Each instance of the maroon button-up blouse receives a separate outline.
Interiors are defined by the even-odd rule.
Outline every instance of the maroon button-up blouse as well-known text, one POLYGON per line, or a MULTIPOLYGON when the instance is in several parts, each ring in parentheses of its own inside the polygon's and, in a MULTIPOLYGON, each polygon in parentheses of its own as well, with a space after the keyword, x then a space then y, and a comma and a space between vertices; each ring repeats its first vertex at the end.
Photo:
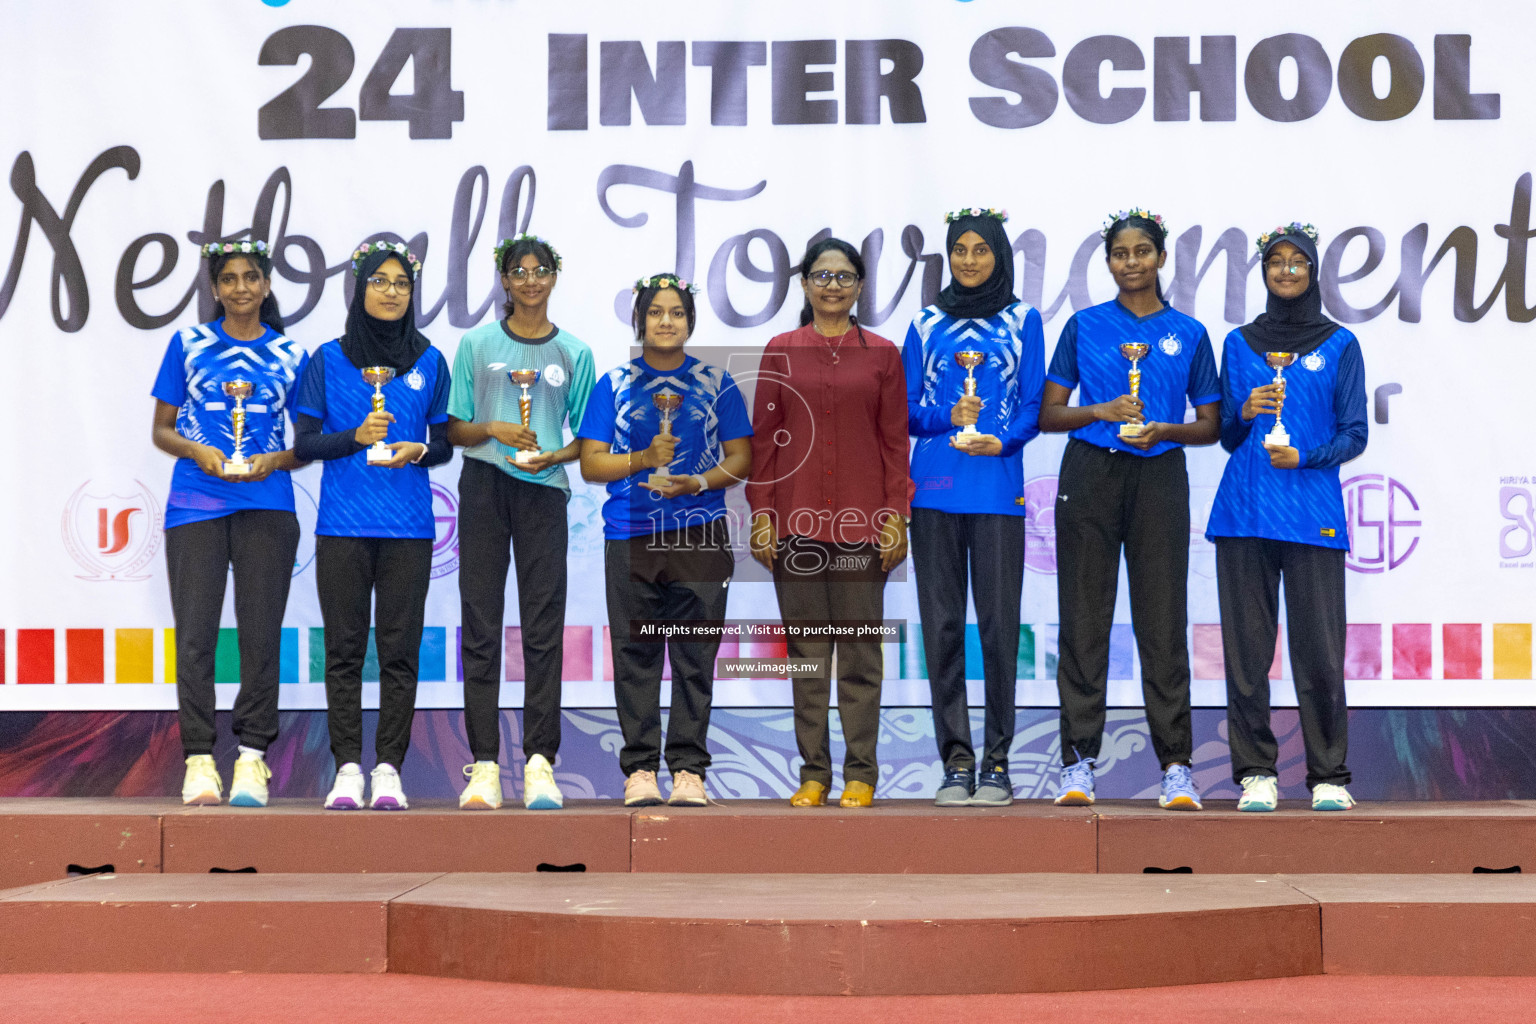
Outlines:
POLYGON ((840 338, 825 338, 811 324, 773 338, 764 349, 755 388, 753 420, 753 465, 746 492, 753 514, 771 513, 780 537, 792 534, 827 542, 851 544, 877 541, 886 514, 908 515, 911 489, 908 467, 907 393, 899 351, 890 341, 867 330, 852 329, 840 338))

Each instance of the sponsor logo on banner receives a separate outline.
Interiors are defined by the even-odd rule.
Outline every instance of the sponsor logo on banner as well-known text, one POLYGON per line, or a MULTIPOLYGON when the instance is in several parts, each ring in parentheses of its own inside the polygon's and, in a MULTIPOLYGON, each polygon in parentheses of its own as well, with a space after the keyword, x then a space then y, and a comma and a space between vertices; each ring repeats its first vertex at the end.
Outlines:
POLYGON ((452 491, 437 482, 432 482, 430 486, 435 527, 430 575, 434 579, 453 573, 459 567, 459 545, 457 536, 458 514, 458 499, 452 491))
POLYGON ((163 526, 163 517, 155 497, 143 483, 135 479, 131 481, 86 481, 70 496, 63 513, 61 531, 65 547, 74 561, 87 572, 77 578, 93 581, 140 581, 150 578, 143 570, 158 549, 163 526))
POLYGON ((312 564, 315 556, 315 530, 318 514, 317 502, 314 497, 301 483, 293 481, 295 511, 300 527, 300 539, 296 551, 292 576, 296 578, 312 564))
POLYGON ((1344 481, 1343 488, 1350 545, 1346 558, 1346 566, 1357 573, 1376 574, 1395 569, 1405 562, 1418 546, 1422 524, 1419 505, 1413 494, 1398 480, 1381 474, 1361 474, 1344 481))
POLYGON ((1531 478, 1523 476, 1502 476, 1499 491, 1499 511, 1504 522, 1500 529, 1498 545, 1501 568, 1536 568, 1536 560, 1532 557, 1536 552, 1536 486, 1532 485, 1531 478))
POLYGON ((1032 478, 1025 482, 1024 495, 1026 506, 1025 537, 1025 562, 1027 569, 1038 573, 1054 575, 1057 569, 1054 520, 1059 477, 1051 475, 1032 478))
POLYGON ((1192 574, 1208 580, 1214 580, 1216 576, 1216 546, 1205 535, 1218 487, 1210 485, 1190 485, 1191 516, 1190 520, 1189 565, 1192 574))

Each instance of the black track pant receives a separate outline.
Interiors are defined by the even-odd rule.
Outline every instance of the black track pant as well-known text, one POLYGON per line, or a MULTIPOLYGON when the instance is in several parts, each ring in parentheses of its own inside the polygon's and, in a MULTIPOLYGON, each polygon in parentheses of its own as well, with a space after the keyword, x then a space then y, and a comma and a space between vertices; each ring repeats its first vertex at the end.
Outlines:
POLYGON ((281 630, 300 532, 295 514, 277 510, 242 510, 222 517, 173 527, 165 531, 167 565, 175 627, 176 661, 180 732, 185 756, 211 754, 215 737, 215 655, 226 581, 233 567, 241 682, 234 708, 234 732, 239 744, 265 751, 277 735, 281 630))
POLYGON ((911 522, 911 542, 938 751, 946 768, 975 768, 976 759, 971 736, 965 680, 965 635, 968 575, 976 606, 985 684, 984 766, 1006 766, 1015 730, 1016 685, 1025 535, 1025 517, 994 514, 964 514, 914 507, 911 522))
POLYGON ((1344 676, 1346 635, 1345 550, 1258 538, 1217 538, 1217 571, 1227 689, 1229 738, 1234 782, 1251 775, 1276 775, 1278 748, 1271 726, 1269 671, 1274 659, 1277 639, 1280 584, 1283 576, 1290 657, 1305 750, 1308 789, 1322 783, 1347 785, 1352 778, 1347 767, 1348 723, 1344 676))
POLYGON ((1182 448, 1149 458, 1125 454, 1073 439, 1065 450, 1059 478, 1055 515, 1060 632, 1057 682, 1061 707, 1061 743, 1063 764, 1098 756, 1105 722, 1109 652, 1122 545, 1126 561, 1132 622, 1142 669, 1143 698, 1155 755, 1162 767, 1191 760, 1190 671, 1187 637, 1187 586, 1190 519, 1188 481, 1182 448))
POLYGON ((670 620, 702 625, 719 624, 724 620, 729 581, 735 567, 724 518, 652 536, 605 542, 607 604, 611 638, 617 711, 625 742, 620 754, 620 769, 626 776, 637 770, 658 771, 661 752, 660 696, 663 659, 670 653, 672 667, 670 712, 666 742, 666 760, 670 772, 688 771, 703 777, 710 763, 707 739, 712 704, 713 670, 721 639, 669 639, 644 634, 644 626, 670 620))
POLYGON ((496 761, 500 750, 500 690, 506 582, 514 556, 525 672, 524 756, 542 755, 553 763, 561 741, 561 681, 566 604, 568 531, 565 492, 561 489, 520 480, 476 459, 465 459, 460 476, 459 538, 465 721, 472 756, 478 761, 496 761))
POLYGON ((414 715, 425 604, 430 577, 432 540, 426 539, 389 539, 358 537, 318 536, 316 540, 316 583, 324 625, 325 677, 331 745, 336 764, 361 763, 362 745, 361 687, 370 623, 370 603, 375 604, 373 617, 380 675, 380 709, 375 748, 378 763, 401 769, 409 744, 414 715))
MULTIPOLYGON (((790 534, 781 540, 772 571, 782 619, 810 623, 880 623, 883 617, 883 596, 887 573, 881 568, 879 551, 874 544, 837 545, 790 534)), ((878 778, 877 748, 883 674, 881 641, 840 640, 835 641, 839 715, 845 739, 844 780, 876 785, 878 778)), ((823 659, 823 671, 817 675, 792 678, 796 740, 802 760, 800 779, 831 786, 829 703, 834 642, 788 637, 787 648, 790 659, 823 659)))

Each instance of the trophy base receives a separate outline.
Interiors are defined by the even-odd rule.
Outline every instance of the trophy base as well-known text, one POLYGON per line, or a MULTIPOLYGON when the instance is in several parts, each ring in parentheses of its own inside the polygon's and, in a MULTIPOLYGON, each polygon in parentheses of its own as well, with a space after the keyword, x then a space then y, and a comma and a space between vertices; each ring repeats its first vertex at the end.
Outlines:
POLYGON ((394 458, 396 453, 392 450, 380 444, 376 444, 367 450, 367 463, 371 465, 389 462, 394 458))
POLYGON ((1279 430, 1272 430, 1264 439, 1265 444, 1282 447, 1289 447, 1291 438, 1287 432, 1279 430))
POLYGON ((976 425, 972 424, 962 427, 958 433, 965 436, 972 437, 979 436, 980 432, 976 425))
POLYGON ((648 478, 647 483, 653 487, 666 487, 672 483, 672 479, 671 475, 663 472, 653 472, 648 478))
POLYGON ((1124 439, 1132 439, 1137 438, 1144 432, 1144 425, 1140 423, 1122 423, 1119 428, 1118 436, 1124 439))
POLYGON ((225 461, 222 466, 222 472, 227 477, 243 476, 248 475, 252 472, 253 468, 251 463, 242 459, 241 461, 225 461))
POLYGON ((530 462, 543 453, 519 449, 514 455, 513 459, 514 463, 521 464, 525 464, 530 462))

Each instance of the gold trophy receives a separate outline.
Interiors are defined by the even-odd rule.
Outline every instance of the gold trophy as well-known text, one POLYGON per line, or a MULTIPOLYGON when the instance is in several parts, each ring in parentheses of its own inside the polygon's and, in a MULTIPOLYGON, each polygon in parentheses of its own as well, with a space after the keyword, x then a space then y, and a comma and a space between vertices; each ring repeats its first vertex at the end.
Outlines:
POLYGON ((250 475, 253 468, 242 453, 246 413, 243 404, 245 399, 252 395, 254 388, 252 382, 243 380, 234 380, 223 383, 223 393, 233 399, 235 404, 231 414, 231 423, 233 438, 233 455, 222 463, 222 473, 229 477, 250 475))
MULTIPOLYGON (((372 366, 363 368, 361 372, 363 379, 375 389, 371 400, 373 412, 383 412, 385 408, 385 400, 381 389, 397 375, 393 367, 385 366, 372 366)), ((387 447, 382 438, 368 448, 366 462, 371 465, 387 462, 394 458, 395 452, 387 447)))
MULTIPOLYGON (((683 404, 683 396, 672 392, 659 392, 653 396, 653 403, 660 412, 660 435, 672 436, 671 424, 672 414, 683 404)), ((648 482, 652 487, 664 487, 670 484, 671 476, 667 471, 669 467, 664 465, 650 475, 648 482)))
MULTIPOLYGON (((967 376, 964 387, 964 396, 973 398, 977 393, 977 384, 974 374, 974 369, 985 362, 986 357, 984 353, 972 350, 965 350, 955 354, 956 363, 967 370, 967 376)), ((979 435, 976 424, 968 424, 961 428, 959 434, 970 436, 979 435)))
MULTIPOLYGON (((1141 372, 1137 363, 1148 355, 1150 348, 1148 343, 1124 343, 1119 346, 1120 353, 1132 363, 1128 375, 1129 395, 1133 398, 1139 398, 1139 388, 1141 372)), ((1133 422, 1124 422, 1120 425, 1118 433, 1121 438, 1130 439, 1139 437, 1144 428, 1143 423, 1133 422)))
MULTIPOLYGON (((1276 371, 1272 383, 1284 387, 1283 369, 1295 362, 1297 354, 1288 352, 1265 352, 1266 363, 1276 371)), ((1275 424, 1264 440, 1264 444, 1286 447, 1290 446, 1290 436, 1281 423, 1281 416, 1277 411, 1275 424)), ((1282 401, 1285 393, 1282 389, 1282 401)))
MULTIPOLYGON (((528 389, 540 379, 541 371, 534 369, 507 370, 510 381, 521 388, 521 395, 519 399, 519 409, 522 426, 526 429, 530 427, 531 411, 531 400, 528 389)), ((542 452, 519 449, 514 453, 514 463, 526 463, 537 457, 542 452)))

